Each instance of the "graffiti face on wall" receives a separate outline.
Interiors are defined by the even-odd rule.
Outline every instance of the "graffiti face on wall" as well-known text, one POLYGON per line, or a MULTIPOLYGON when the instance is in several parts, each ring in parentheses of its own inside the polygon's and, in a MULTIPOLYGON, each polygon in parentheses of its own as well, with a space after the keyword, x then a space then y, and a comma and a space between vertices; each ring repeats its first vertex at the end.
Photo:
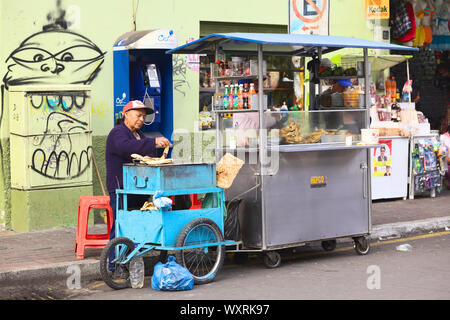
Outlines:
MULTIPOLYGON (((1 94, 0 127, 2 123, 5 105, 4 100, 4 94, 11 86, 28 85, 40 85, 91 84, 101 70, 105 54, 94 42, 82 35, 67 29, 71 24, 65 17, 65 13, 60 0, 56 2, 56 11, 47 14, 48 25, 43 26, 42 30, 29 36, 18 45, 9 55, 5 61, 8 71, 4 74, 1 94)), ((54 180, 66 180, 82 175, 89 167, 91 162, 92 146, 79 141, 79 137, 85 136, 89 126, 87 122, 82 120, 89 108, 85 108, 87 98, 85 91, 69 92, 65 91, 51 92, 34 92, 28 95, 29 102, 27 107, 31 110, 30 116, 41 125, 34 134, 31 160, 27 159, 28 167, 34 172, 46 178, 54 180)), ((3 149, 0 142, 0 155, 3 160, 3 149)), ((10 110, 12 118, 14 111, 10 110)), ((2 160, 2 171, 4 176, 2 160)))
POLYGON ((6 60, 8 70, 3 80, 7 89, 9 85, 40 84, 88 84, 95 78, 104 60, 104 53, 91 41, 85 37, 67 30, 55 30, 53 31, 43 31, 30 36, 21 43, 18 48, 14 50, 6 60))

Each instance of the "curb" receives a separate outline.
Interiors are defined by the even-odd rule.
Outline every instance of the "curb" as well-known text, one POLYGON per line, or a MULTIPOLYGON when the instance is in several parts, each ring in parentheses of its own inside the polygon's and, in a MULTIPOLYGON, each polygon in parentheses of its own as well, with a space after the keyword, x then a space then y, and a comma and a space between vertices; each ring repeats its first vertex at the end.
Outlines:
POLYGON ((448 217, 442 217, 411 221, 394 223, 390 223, 381 225, 373 226, 370 234, 368 239, 375 240, 383 240, 402 237, 412 233, 433 231, 436 230, 443 229, 447 230, 450 226, 450 216, 448 217))
POLYGON ((73 268, 74 265, 79 267, 81 282, 87 282, 101 278, 99 271, 99 260, 91 260, 65 262, 34 267, 31 268, 17 269, 0 273, 0 284, 3 286, 19 286, 24 285, 28 286, 49 284, 56 286, 66 286, 67 279, 73 274, 78 272, 78 268, 73 268))
MULTIPOLYGON (((31 268, 19 269, 9 270, 11 271, 0 272, 0 282, 1 286, 20 286, 41 285, 46 284, 56 286, 66 286, 66 283, 71 275, 79 271, 72 266, 79 266, 81 282, 84 283, 95 280, 100 280, 101 276, 99 270, 99 259, 86 259, 84 260, 59 263, 39 266, 31 268)), ((450 216, 448 217, 433 218, 421 220, 402 222, 385 224, 373 226, 369 236, 369 240, 384 240, 404 237, 413 233, 426 232, 443 229, 448 230, 450 227, 450 216)))

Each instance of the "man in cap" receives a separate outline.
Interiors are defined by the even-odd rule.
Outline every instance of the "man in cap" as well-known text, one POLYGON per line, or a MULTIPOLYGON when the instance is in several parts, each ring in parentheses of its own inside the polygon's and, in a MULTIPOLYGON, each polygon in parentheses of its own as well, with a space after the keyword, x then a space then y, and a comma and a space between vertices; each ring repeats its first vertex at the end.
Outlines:
MULTIPOLYGON (((141 101, 135 100, 127 103, 123 109, 123 120, 111 130, 107 138, 105 155, 106 165, 106 183, 110 199, 110 204, 113 211, 113 221, 109 239, 114 239, 115 233, 116 203, 116 196, 115 189, 123 189, 123 164, 132 162, 131 154, 150 155, 154 152, 157 146, 163 148, 168 147, 170 143, 168 139, 164 137, 150 138, 145 136, 140 129, 142 128, 146 115, 150 114, 154 111, 145 105, 141 101)), ((140 208, 148 198, 148 196, 128 195, 127 202, 129 208, 140 208)))

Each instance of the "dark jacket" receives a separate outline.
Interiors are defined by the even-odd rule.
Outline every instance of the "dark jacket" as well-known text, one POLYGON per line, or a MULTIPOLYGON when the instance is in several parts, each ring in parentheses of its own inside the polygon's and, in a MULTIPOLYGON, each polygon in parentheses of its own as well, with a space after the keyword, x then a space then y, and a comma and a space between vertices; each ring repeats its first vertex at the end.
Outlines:
POLYGON ((106 184, 108 193, 113 193, 117 189, 123 188, 123 164, 132 162, 131 154, 136 153, 144 156, 148 155, 151 156, 155 149, 155 139, 146 137, 144 135, 141 131, 137 131, 141 139, 138 141, 129 128, 123 123, 115 126, 110 132, 107 139, 106 144, 105 161, 106 159, 106 184))

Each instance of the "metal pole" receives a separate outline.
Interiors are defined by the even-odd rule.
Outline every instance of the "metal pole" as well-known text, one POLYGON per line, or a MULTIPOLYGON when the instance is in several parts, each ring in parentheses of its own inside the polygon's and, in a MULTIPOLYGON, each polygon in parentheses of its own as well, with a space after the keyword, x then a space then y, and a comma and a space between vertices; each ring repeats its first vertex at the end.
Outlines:
MULTIPOLYGON (((410 79, 409 68, 409 61, 410 60, 406 59, 407 74, 407 78, 408 84, 410 79)), ((410 104, 411 102, 411 92, 408 92, 408 100, 410 104)), ((412 86, 411 87, 412 89, 412 86)))
POLYGON ((265 121, 263 99, 263 57, 263 48, 262 44, 258 44, 258 81, 259 123, 259 151, 260 173, 260 185, 261 199, 262 231, 262 250, 266 249, 266 225, 265 212, 264 181, 266 161, 266 154, 267 150, 266 145, 267 142, 266 135, 265 121))
MULTIPOLYGON (((221 148, 222 148, 223 139, 222 130, 222 114, 220 113, 216 113, 216 148, 215 153, 216 159, 216 163, 219 162, 223 152, 221 148)), ((215 61, 217 61, 219 57, 219 46, 217 43, 215 46, 215 61)), ((219 91, 219 82, 217 79, 217 75, 215 78, 215 92, 218 93, 219 91)), ((211 108, 214 108, 213 104, 211 108)), ((213 100, 214 102, 214 97, 213 100)))
MULTIPOLYGON (((364 47, 363 51, 364 59, 364 75, 365 91, 364 89, 365 95, 365 128, 370 128, 370 109, 371 105, 370 92, 369 64, 368 57, 368 49, 364 47)), ((367 199, 368 221, 368 228, 369 234, 371 231, 371 226, 372 222, 371 220, 372 204, 371 181, 371 170, 372 166, 371 155, 371 148, 367 148, 366 152, 367 158, 367 167, 366 172, 367 178, 366 180, 368 193, 367 194, 367 199)))

